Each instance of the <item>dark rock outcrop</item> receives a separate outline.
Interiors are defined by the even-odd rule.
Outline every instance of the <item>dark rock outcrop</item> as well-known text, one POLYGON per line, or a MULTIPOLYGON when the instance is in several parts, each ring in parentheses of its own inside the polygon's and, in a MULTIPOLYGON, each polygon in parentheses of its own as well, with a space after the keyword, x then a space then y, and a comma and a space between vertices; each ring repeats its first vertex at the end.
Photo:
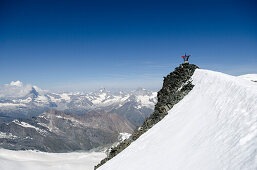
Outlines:
POLYGON ((108 154, 107 158, 103 159, 95 168, 96 169, 115 156, 127 147, 134 141, 140 137, 141 135, 147 131, 166 116, 168 113, 168 111, 193 89, 194 85, 192 84, 190 79, 194 72, 194 71, 199 67, 193 64, 185 63, 186 64, 181 64, 179 67, 175 68, 175 70, 165 77, 164 77, 162 89, 159 91, 157 97, 158 97, 158 101, 156 105, 155 106, 154 112, 151 114, 149 118, 146 118, 142 126, 135 130, 133 134, 132 134, 130 138, 124 141, 117 146, 111 149, 110 153, 108 154))

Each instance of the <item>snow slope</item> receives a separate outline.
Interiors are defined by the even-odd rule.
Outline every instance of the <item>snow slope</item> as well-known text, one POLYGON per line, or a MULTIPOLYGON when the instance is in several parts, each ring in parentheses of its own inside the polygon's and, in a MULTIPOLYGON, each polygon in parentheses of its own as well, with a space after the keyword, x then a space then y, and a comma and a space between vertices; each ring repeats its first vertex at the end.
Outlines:
POLYGON ((93 170, 95 165, 102 159, 106 156, 105 153, 100 152, 84 153, 86 152, 60 153, 48 153, 32 151, 14 151, 2 149, 0 149, 0 169, 3 170, 73 170, 93 170))
POLYGON ((257 82, 257 74, 248 74, 239 76, 238 77, 246 79, 252 81, 257 82))
POLYGON ((257 170, 257 88, 256 83, 237 77, 207 70, 197 69, 192 77, 195 86, 189 94, 171 109, 166 117, 134 142, 127 148, 115 157, 99 168, 99 170, 196 170, 257 170))

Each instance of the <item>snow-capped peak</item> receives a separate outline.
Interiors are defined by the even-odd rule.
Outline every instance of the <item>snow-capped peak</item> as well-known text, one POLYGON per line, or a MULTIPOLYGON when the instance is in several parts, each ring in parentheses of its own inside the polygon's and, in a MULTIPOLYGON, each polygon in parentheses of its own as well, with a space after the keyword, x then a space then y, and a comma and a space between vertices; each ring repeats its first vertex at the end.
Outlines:
MULTIPOLYGON (((133 103, 133 109, 141 109, 140 113, 142 112, 143 115, 149 115, 154 106, 156 102, 156 93, 151 92, 144 89, 136 90, 136 92, 121 92, 110 91, 103 88, 94 92, 89 92, 63 93, 52 93, 41 89, 36 86, 29 84, 24 84, 20 81, 14 81, 9 84, 0 85, 0 112, 9 113, 13 113, 24 114, 28 115, 27 113, 37 114, 42 113, 42 110, 54 108, 58 110, 63 110, 70 111, 78 113, 82 113, 89 110, 100 109, 106 109, 111 110, 119 108, 124 105, 127 103, 133 103), (145 107, 148 110, 144 110, 145 107)), ((129 107, 132 107, 130 104, 129 107)))

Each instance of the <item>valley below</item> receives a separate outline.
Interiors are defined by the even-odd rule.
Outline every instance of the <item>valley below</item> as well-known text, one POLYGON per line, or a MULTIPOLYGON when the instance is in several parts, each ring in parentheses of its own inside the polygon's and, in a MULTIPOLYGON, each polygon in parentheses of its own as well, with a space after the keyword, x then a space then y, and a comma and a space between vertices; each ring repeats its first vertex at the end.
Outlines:
POLYGON ((13 151, 4 149, 0 149, 0 166, 2 170, 14 170, 18 169, 23 170, 36 170, 69 170, 73 169, 80 170, 92 170, 97 163, 107 155, 103 152, 81 152, 59 153, 49 153, 29 150, 25 151, 13 151))

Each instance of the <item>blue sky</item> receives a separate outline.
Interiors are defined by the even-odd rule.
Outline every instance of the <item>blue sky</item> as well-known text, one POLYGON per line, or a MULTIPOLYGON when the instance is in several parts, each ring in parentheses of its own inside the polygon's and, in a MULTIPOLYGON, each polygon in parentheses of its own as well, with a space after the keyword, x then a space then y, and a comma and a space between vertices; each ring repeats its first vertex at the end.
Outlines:
POLYGON ((162 84, 162 78, 182 62, 181 56, 186 52, 192 54, 191 62, 203 68, 219 71, 234 75, 250 73, 257 73, 257 2, 253 0, 235 0, 175 1, 150 0, 108 1, 36 0, 16 0, 0 0, 0 84, 8 83, 13 80, 17 80, 36 85, 44 89, 57 90, 79 90, 92 89, 104 87, 109 88, 133 88, 142 87, 150 89, 158 89, 162 84))

